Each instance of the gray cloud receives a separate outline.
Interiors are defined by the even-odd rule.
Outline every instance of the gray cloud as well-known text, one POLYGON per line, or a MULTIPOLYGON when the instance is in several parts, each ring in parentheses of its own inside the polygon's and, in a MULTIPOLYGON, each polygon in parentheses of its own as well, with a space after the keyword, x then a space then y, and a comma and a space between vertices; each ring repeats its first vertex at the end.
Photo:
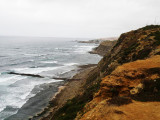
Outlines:
POLYGON ((103 37, 118 36, 123 32, 141 27, 147 24, 160 24, 160 0, 0 0, 0 35, 10 35, 31 36, 35 36, 72 37, 103 37))

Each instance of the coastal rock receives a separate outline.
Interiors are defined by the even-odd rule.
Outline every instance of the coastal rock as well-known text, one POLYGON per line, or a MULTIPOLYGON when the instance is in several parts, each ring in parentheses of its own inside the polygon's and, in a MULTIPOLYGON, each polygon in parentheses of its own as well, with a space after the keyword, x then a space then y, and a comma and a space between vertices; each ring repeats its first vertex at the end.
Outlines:
POLYGON ((102 42, 101 42, 99 46, 95 48, 91 51, 89 52, 92 54, 98 54, 102 56, 103 56, 108 52, 110 51, 112 47, 116 44, 116 40, 111 41, 107 40, 102 42))
POLYGON ((137 85, 138 86, 130 90, 130 94, 133 95, 140 93, 143 89, 144 88, 144 84, 141 83, 137 85))

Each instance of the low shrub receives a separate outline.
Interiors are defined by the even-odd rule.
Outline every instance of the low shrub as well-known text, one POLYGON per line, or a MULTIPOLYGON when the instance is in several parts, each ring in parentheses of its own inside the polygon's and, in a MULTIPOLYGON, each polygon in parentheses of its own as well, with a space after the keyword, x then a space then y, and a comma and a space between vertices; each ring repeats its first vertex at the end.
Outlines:
POLYGON ((100 80, 98 80, 97 83, 90 85, 90 87, 86 88, 86 89, 83 95, 74 97, 73 99, 67 101, 65 105, 57 111, 55 115, 53 117, 54 120, 73 120, 76 116, 78 112, 82 111, 83 108, 86 104, 87 103, 93 99, 93 96, 96 91, 97 93, 98 88, 99 90, 100 84, 100 80))
POLYGON ((113 99, 108 100, 108 104, 110 105, 114 105, 119 106, 131 103, 133 101, 131 99, 127 97, 122 97, 118 96, 116 97, 111 98, 113 99))
POLYGON ((142 28, 140 29, 147 30, 156 28, 160 28, 160 25, 148 25, 142 28))
POLYGON ((155 45, 157 46, 160 45, 160 31, 155 31, 157 32, 153 32, 148 36, 154 36, 155 41, 156 40, 154 44, 155 45))

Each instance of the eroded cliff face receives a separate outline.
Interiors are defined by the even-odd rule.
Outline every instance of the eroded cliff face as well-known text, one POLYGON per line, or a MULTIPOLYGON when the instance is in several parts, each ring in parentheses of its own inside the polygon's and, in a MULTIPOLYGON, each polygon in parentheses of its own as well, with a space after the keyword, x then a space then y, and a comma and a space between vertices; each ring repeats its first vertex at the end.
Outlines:
POLYGON ((143 120, 150 119, 148 120, 156 119, 160 119, 159 113, 160 111, 160 26, 147 26, 137 30, 122 34, 118 40, 116 45, 113 48, 110 53, 104 56, 104 58, 100 61, 98 66, 100 71, 100 76, 102 80, 100 84, 100 88, 97 93, 94 94, 94 98, 90 102, 86 104, 82 111, 78 113, 76 119, 87 120, 143 120))
POLYGON ((80 118, 83 120, 119 120, 123 119, 128 120, 145 120, 160 119, 160 117, 158 113, 158 110, 160 113, 160 55, 159 55, 152 57, 145 60, 138 60, 134 62, 128 63, 118 67, 109 75, 102 79, 100 90, 95 95, 94 99, 85 106, 84 112, 85 114, 80 118))
POLYGON ((99 46, 93 49, 90 53, 93 54, 98 54, 102 56, 103 56, 112 49, 112 48, 116 43, 118 41, 114 40, 111 40, 113 41, 105 40, 107 41, 102 41, 99 46))
POLYGON ((147 26, 143 28, 133 31, 131 31, 127 33, 123 33, 119 38, 116 44, 111 51, 112 52, 107 53, 99 63, 99 67, 101 72, 102 77, 111 73, 116 67, 125 63, 134 61, 139 59, 143 59, 147 58, 151 56, 160 54, 160 26, 154 26, 150 25, 152 26, 147 26))

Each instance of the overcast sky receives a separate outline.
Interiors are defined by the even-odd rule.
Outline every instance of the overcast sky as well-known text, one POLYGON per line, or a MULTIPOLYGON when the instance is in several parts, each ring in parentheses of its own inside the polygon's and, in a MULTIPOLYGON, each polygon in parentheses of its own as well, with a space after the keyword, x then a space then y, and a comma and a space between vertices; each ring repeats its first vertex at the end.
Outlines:
POLYGON ((0 35, 29 36, 55 37, 71 37, 94 38, 98 38, 119 36, 121 33, 144 26, 148 24, 160 24, 160 0, 0 0, 0 35))

